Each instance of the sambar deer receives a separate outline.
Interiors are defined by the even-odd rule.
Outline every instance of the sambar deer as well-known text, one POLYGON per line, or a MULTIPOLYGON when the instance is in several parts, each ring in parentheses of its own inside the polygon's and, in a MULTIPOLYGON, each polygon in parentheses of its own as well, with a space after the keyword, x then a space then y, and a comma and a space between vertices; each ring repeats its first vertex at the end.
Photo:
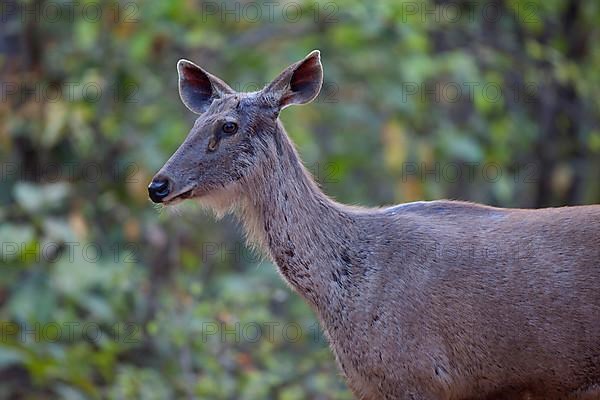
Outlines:
POLYGON ((360 399, 600 399, 600 205, 539 209, 506 209, 455 201, 416 202, 383 208, 364 208, 341 205, 325 195, 307 172, 278 117, 281 110, 293 104, 306 104, 317 96, 324 80, 319 51, 315 51, 286 69, 262 90, 250 93, 236 93, 226 83, 186 59, 178 62, 179 88, 182 101, 198 117, 188 136, 150 183, 149 194, 152 201, 168 205, 194 197, 220 215, 232 210, 242 220, 248 239, 260 247, 277 266, 284 279, 312 306, 322 323, 339 366, 355 396, 360 399))

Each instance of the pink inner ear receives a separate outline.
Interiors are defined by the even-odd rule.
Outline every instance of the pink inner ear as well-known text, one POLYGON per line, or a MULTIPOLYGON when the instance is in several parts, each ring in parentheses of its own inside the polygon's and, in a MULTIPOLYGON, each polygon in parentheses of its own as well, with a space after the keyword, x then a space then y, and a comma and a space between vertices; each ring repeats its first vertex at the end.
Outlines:
POLYGON ((212 94, 212 86, 207 76, 201 71, 191 66, 185 66, 183 69, 183 84, 186 88, 191 90, 195 93, 209 98, 212 94))
POLYGON ((290 87, 293 92, 301 92, 305 90, 311 90, 316 85, 320 83, 319 75, 320 73, 320 69, 317 57, 312 57, 300 65, 294 72, 291 80, 290 81, 290 87))

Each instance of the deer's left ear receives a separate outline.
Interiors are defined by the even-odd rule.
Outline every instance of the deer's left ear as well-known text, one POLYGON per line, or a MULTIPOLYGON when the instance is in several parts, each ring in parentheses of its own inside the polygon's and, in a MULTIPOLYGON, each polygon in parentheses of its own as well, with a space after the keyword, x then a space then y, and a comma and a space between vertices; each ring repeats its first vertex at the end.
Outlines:
POLYGON ((323 70, 320 58, 320 51, 314 50, 303 59, 289 66, 263 90, 263 94, 268 98, 273 100, 280 110, 292 104, 304 104, 309 102, 316 98, 320 91, 323 81, 323 70))
POLYGON ((179 79, 179 91, 181 99, 188 109, 197 114, 201 114, 206 111, 212 102, 226 94, 236 93, 225 82, 188 60, 181 59, 177 64, 179 79))

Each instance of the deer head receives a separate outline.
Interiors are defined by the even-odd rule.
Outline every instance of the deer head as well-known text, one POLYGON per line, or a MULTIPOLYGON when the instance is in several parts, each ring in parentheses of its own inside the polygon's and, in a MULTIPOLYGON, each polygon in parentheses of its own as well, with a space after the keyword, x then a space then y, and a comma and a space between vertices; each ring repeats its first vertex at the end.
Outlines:
POLYGON ((190 61, 180 60, 177 65, 179 77, 179 91, 181 99, 188 109, 199 115, 186 139, 154 177, 148 188, 150 199, 156 203, 171 204, 184 199, 210 197, 239 187, 244 177, 259 173, 264 162, 272 162, 277 153, 272 151, 277 140, 276 135, 286 134, 279 127, 278 118, 281 110, 292 104, 304 104, 313 100, 321 89, 323 74, 319 51, 315 50, 301 60, 291 65, 261 91, 246 93, 237 93, 221 80, 190 61))

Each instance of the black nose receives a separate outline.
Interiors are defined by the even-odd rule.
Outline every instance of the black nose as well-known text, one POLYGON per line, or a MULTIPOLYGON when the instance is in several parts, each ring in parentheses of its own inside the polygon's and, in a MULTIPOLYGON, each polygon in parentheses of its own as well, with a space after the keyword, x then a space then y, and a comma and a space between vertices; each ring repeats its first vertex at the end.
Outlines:
POLYGON ((166 179, 159 179, 157 178, 152 181, 148 187, 149 196, 152 201, 156 203, 161 203, 163 199, 167 197, 170 192, 169 185, 169 181, 166 179))

